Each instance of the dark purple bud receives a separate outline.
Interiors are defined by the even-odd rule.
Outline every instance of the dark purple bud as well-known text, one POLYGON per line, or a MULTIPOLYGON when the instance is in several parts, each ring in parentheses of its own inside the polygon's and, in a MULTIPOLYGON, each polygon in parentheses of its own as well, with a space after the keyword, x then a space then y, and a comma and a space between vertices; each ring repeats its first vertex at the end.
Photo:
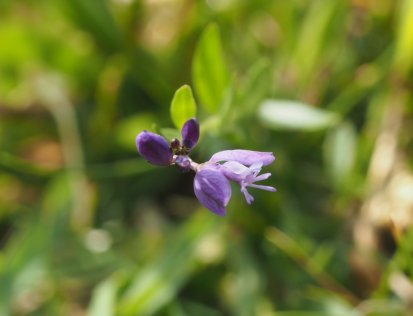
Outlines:
POLYGON ((172 149, 175 150, 179 149, 180 147, 180 141, 176 138, 172 139, 172 140, 170 144, 172 149))
POLYGON ((143 131, 137 136, 136 141, 137 147, 140 154, 149 162, 155 165, 165 166, 170 165, 173 157, 172 151, 166 139, 159 135, 148 131, 143 131))
POLYGON ((229 181, 219 170, 213 169, 203 169, 197 172, 194 179, 194 191, 196 196, 200 202, 202 204, 207 208, 216 214, 220 216, 226 216, 226 208, 228 204, 231 197, 231 187, 229 181))
POLYGON ((200 133, 199 124, 197 120, 195 119, 191 119, 186 122, 185 123, 182 128, 182 138, 183 146, 187 148, 188 149, 192 149, 197 144, 199 137, 200 133))
POLYGON ((176 164, 179 168, 180 169, 185 172, 190 170, 191 168, 191 160, 186 156, 178 156, 177 158, 176 156, 175 162, 176 164))

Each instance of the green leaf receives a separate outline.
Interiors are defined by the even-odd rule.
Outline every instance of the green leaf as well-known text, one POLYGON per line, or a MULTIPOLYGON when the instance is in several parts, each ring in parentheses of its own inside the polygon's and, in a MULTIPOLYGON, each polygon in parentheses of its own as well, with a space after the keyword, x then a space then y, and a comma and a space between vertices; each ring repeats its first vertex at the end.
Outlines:
POLYGON ((317 130, 326 128, 335 125, 339 120, 339 116, 332 112, 310 106, 296 101, 282 100, 265 100, 260 106, 258 110, 258 116, 261 122, 266 126, 273 129, 296 130, 317 130))
POLYGON ((179 129, 181 129, 184 123, 188 120, 196 116, 196 105, 191 88, 187 85, 184 85, 178 89, 175 93, 171 103, 170 111, 172 120, 175 126, 179 129))
POLYGON ((399 15, 396 42, 396 47, 395 51, 394 60, 395 66, 400 73, 405 74, 411 69, 412 65, 413 43, 413 2, 410 0, 403 0, 400 5, 399 15))
POLYGON ((93 292, 90 306, 87 315, 90 316, 111 316, 115 315, 116 291, 116 283, 113 278, 109 278, 97 286, 93 292))
POLYGON ((356 153, 356 143, 357 135, 354 127, 350 122, 346 122, 331 130, 327 135, 324 145, 324 159, 326 166, 327 172, 334 184, 339 185, 343 183, 348 177, 353 169, 356 153))
POLYGON ((217 25, 213 24, 206 28, 200 39, 196 49, 192 67, 193 71, 193 80, 196 92, 201 104, 210 112, 215 113, 219 111, 225 92, 230 80, 230 75, 223 54, 220 34, 217 25))
POLYGON ((300 33, 298 36, 296 49, 292 57, 293 62, 299 70, 300 76, 304 79, 311 75, 317 65, 320 58, 325 51, 323 46, 326 45, 327 40, 326 36, 328 31, 333 25, 334 14, 340 7, 338 3, 334 1, 329 1, 320 0, 316 1, 312 1, 303 19, 300 33))

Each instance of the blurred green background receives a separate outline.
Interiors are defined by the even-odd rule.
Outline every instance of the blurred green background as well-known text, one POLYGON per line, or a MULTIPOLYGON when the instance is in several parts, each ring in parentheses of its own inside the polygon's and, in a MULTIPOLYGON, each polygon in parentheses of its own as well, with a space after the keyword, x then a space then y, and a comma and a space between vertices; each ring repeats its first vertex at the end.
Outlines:
POLYGON ((224 315, 413 315, 413 132, 412 96, 413 92, 413 2, 389 0, 198 0, 0 0, 0 315, 86 315, 90 316, 131 315, 205 316, 224 315), (236 186, 225 218, 220 218, 200 206, 192 190, 193 174, 149 165, 136 151, 135 136, 145 128, 172 136, 175 132, 169 109, 175 91, 184 84, 192 86, 202 130, 201 140, 193 154, 194 161, 205 162, 215 151, 238 148, 274 152, 278 160, 266 169, 274 175, 265 183, 277 187, 277 193, 250 190, 257 200, 249 207, 236 186))

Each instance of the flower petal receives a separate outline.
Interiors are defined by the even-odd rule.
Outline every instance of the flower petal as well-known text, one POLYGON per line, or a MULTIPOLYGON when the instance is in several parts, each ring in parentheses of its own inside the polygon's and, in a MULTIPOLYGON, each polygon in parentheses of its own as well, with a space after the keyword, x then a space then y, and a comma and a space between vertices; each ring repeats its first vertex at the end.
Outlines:
POLYGON ((250 184, 249 187, 255 188, 263 190, 272 192, 276 192, 277 191, 274 187, 263 185, 250 184))
POLYGON ((269 173, 264 173, 266 174, 262 174, 255 177, 254 182, 262 181, 267 179, 273 174, 269 173))
POLYGON ((219 171, 215 169, 206 168, 201 170, 196 173, 194 180, 194 191, 196 196, 200 202, 202 204, 207 208, 216 214, 220 216, 226 216, 226 207, 228 204, 231 197, 231 187, 229 182, 227 178, 219 171))
POLYGON ((166 166, 170 164, 172 160, 173 156, 172 151, 166 139, 159 135, 148 131, 143 131, 137 136, 136 141, 137 147, 139 152, 146 160, 155 165, 166 166))
POLYGON ((182 140, 183 146, 189 149, 192 149, 197 143, 199 138, 200 132, 199 124, 197 120, 195 119, 191 119, 186 122, 185 123, 182 128, 182 140))
POLYGON ((221 165, 221 170, 222 172, 228 179, 233 181, 240 182, 246 178, 251 172, 249 168, 236 161, 229 161, 221 165))
POLYGON ((254 201, 254 197, 248 192, 246 187, 242 187, 241 190, 242 194, 243 193, 248 204, 250 204, 254 201))
POLYGON ((210 160, 211 162, 230 161, 235 161, 247 166, 251 166, 255 163, 261 162, 263 166, 271 164, 275 159, 275 158, 272 152, 262 152, 247 150, 243 150, 238 149, 234 150, 227 150, 216 153, 212 156, 210 160))

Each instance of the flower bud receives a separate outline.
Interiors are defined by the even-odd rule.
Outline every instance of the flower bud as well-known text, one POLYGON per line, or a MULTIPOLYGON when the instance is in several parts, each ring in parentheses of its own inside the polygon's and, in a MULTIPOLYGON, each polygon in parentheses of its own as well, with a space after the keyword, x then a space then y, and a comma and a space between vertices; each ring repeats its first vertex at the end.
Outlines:
POLYGON ((172 149, 170 147, 166 139, 159 135, 148 131, 143 131, 137 136, 136 141, 137 147, 140 154, 149 162, 155 165, 166 166, 170 165, 173 157, 172 149))
POLYGON ((200 133, 199 124, 197 120, 195 119, 191 119, 186 122, 182 128, 182 140, 183 146, 187 148, 188 149, 192 149, 197 144, 199 137, 200 133))

